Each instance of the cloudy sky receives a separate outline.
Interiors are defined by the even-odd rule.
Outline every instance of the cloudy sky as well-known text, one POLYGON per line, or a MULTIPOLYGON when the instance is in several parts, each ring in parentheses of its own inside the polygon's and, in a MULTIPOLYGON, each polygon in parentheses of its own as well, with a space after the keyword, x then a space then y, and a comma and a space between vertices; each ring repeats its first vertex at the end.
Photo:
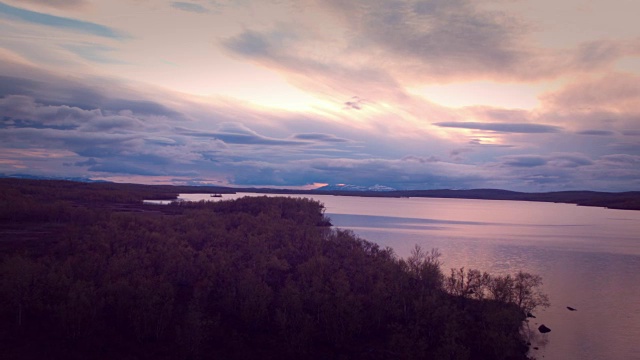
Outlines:
POLYGON ((611 191, 640 190, 640 27, 637 20, 640 4, 637 0, 251 0, 0 0, 0 174, 78 177, 125 182, 312 188, 324 184, 385 185, 399 189, 492 188, 531 191, 585 189, 611 191))

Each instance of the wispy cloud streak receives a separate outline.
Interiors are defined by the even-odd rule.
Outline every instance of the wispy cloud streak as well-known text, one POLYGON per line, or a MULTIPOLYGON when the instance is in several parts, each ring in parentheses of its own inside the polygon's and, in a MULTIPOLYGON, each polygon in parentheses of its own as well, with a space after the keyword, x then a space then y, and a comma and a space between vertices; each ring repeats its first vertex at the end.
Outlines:
POLYGON ((208 13, 209 11, 208 9, 201 5, 200 4, 184 2, 172 2, 171 5, 174 8, 189 12, 202 14, 204 13, 208 13))
POLYGON ((521 133, 525 134, 548 133, 555 133, 560 131, 563 129, 559 126, 540 124, 516 123, 493 123, 471 122, 438 122, 433 124, 440 127, 478 130, 491 131, 507 133, 521 133))
POLYGON ((22 21, 39 25, 89 34, 97 36, 121 40, 128 36, 118 31, 107 26, 90 22, 64 17, 56 16, 24 9, 8 5, 0 1, 0 16, 6 19, 22 21))

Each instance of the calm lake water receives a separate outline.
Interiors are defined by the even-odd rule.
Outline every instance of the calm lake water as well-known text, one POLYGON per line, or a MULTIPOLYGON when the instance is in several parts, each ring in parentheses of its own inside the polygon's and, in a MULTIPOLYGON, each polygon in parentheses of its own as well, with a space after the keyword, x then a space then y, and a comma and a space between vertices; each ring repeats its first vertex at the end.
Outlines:
MULTIPOLYGON (((425 249, 438 248, 442 253, 443 269, 447 275, 450 268, 473 268, 496 274, 514 273, 520 270, 541 275, 544 280, 544 290, 550 297, 551 307, 536 312, 537 319, 530 319, 533 346, 540 348, 529 353, 538 359, 553 360, 580 359, 640 359, 640 211, 627 211, 549 203, 458 199, 345 197, 325 195, 299 195, 322 201, 334 226, 351 229, 364 239, 393 248, 399 256, 406 257, 416 244, 425 249), (537 328, 542 323, 553 330, 544 336, 538 333, 537 328), (568 311, 567 306, 573 307, 578 311, 568 311)), ((201 194, 184 194, 179 197, 186 200, 221 200, 201 194)), ((239 193, 232 195, 223 195, 223 200, 264 194, 239 193)))

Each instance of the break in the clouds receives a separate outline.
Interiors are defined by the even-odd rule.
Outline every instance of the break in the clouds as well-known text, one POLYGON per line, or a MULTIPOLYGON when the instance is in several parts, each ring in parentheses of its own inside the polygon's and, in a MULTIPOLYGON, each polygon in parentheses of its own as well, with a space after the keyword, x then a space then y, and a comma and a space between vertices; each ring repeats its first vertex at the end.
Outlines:
POLYGON ((0 10, 0 173, 82 177, 118 181, 302 187, 320 183, 377 184, 403 189, 464 188, 498 188, 533 191, 576 189, 607 190, 637 190, 640 184, 640 30, 636 25, 640 5, 626 1, 541 1, 398 0, 172 1, 2 0, 0 10))

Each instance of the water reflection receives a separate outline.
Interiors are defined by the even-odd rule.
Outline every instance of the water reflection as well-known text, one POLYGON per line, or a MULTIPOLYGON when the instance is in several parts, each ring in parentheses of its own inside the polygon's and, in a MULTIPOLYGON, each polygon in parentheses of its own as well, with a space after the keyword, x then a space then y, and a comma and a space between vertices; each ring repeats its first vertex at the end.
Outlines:
MULTIPOLYGON (((636 340, 640 335, 640 268, 640 258, 637 254, 638 239, 623 232, 618 239, 615 233, 610 233, 597 248, 592 243, 598 240, 597 236, 583 236, 582 230, 572 234, 566 229, 577 230, 582 226, 517 226, 519 233, 511 226, 504 226, 502 237, 517 239, 512 242, 483 237, 482 233, 465 234, 460 229, 450 230, 456 224, 450 224, 435 231, 413 227, 380 228, 381 223, 396 226, 404 221, 379 222, 376 217, 370 217, 371 225, 366 227, 366 217, 353 222, 347 217, 333 215, 334 224, 348 228, 357 224, 356 233, 362 237, 392 248, 401 256, 407 256, 415 243, 425 248, 439 248, 443 254, 444 269, 463 267, 474 268, 496 274, 507 274, 521 270, 542 275, 545 282, 545 291, 551 296, 552 306, 537 314, 537 319, 530 319, 530 326, 535 335, 530 341, 539 350, 532 350, 531 355, 546 359, 639 359, 640 349, 636 340), (542 335, 537 332, 537 327, 543 323, 552 329, 551 333, 542 335), (599 246, 613 246, 614 251, 597 252, 599 246), (535 244, 528 244, 521 239, 543 238, 535 244), (629 249, 631 254, 620 254, 621 249, 629 249), (574 312, 567 310, 567 305, 579 309, 574 312), (542 234, 527 233, 542 228, 542 234), (449 233, 459 234, 452 237, 449 233)), ((479 224, 473 224, 475 229, 479 224)))
POLYGON ((452 225, 456 226, 467 225, 481 226, 492 225, 497 225, 493 223, 469 221, 445 220, 418 218, 411 218, 384 216, 363 215, 349 214, 328 214, 334 226, 350 228, 357 228, 361 227, 370 228, 378 228, 400 230, 405 230, 409 229, 418 230, 438 230, 453 229, 449 227, 443 225, 452 225))

